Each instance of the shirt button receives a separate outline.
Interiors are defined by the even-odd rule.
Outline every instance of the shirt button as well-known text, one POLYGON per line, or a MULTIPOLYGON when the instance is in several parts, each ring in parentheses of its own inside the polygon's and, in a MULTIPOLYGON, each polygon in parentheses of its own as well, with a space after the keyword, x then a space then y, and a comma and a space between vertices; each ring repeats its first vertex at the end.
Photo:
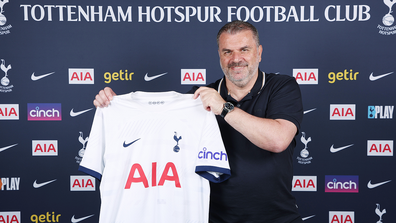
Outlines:
POLYGON ((242 105, 238 103, 237 106, 238 108, 242 105))

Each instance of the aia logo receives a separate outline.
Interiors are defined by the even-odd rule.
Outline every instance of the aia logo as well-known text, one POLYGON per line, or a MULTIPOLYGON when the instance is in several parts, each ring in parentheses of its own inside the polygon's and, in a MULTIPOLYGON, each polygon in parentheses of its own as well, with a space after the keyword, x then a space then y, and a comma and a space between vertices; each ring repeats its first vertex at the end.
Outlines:
POLYGON ((356 118, 356 105, 354 104, 331 104, 330 107, 330 120, 355 120, 356 118))
POLYGON ((348 211, 330 211, 329 214, 329 222, 332 223, 355 223, 354 214, 354 212, 348 211))
POLYGON ((69 84, 94 84, 94 69, 90 69, 86 68, 87 69, 81 68, 69 68, 69 84))
POLYGON ((33 140, 32 143, 32 156, 57 156, 58 154, 58 141, 56 140, 33 140))
POLYGON ((181 69, 181 84, 184 85, 205 85, 206 83, 206 69, 181 69))
POLYGON ((393 156, 393 140, 368 140, 367 143, 367 156, 393 156))
POLYGON ((326 175, 325 178, 325 192, 342 193, 358 193, 359 191, 359 178, 358 176, 338 175, 326 175))
POLYGON ((292 182, 293 188, 292 186, 292 191, 317 191, 317 176, 293 176, 293 180, 292 182))
POLYGON ((19 105, 17 104, 0 104, 0 120, 19 120, 19 105))
POLYGON ((61 104, 59 103, 28 103, 27 108, 28 106, 28 121, 62 121, 61 104))
POLYGON ((70 191, 95 191, 95 178, 90 176, 82 175, 80 176, 70 176, 70 191))
POLYGON ((0 222, 7 223, 20 223, 21 221, 21 216, 20 218, 21 213, 18 211, 15 211, 11 212, 0 212, 0 222))
POLYGON ((393 116, 394 106, 368 106, 368 118, 371 119, 393 119, 393 116))
POLYGON ((298 84, 302 85, 305 84, 317 85, 318 83, 318 69, 293 69, 293 78, 294 76, 298 84))

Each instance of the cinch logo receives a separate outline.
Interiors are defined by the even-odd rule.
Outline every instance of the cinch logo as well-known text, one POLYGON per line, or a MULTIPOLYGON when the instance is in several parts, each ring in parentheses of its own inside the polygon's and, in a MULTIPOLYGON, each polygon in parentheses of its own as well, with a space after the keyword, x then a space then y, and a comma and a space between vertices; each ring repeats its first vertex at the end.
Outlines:
POLYGON ((192 85, 196 84, 201 85, 205 85, 206 83, 206 69, 181 69, 181 84, 184 85, 192 85))
POLYGON ((62 120, 61 111, 61 104, 59 103, 28 103, 28 120, 31 121, 58 121, 62 120))
MULTIPOLYGON (((163 186, 166 180, 167 181, 173 181, 176 188, 181 188, 180 180, 179 179, 178 172, 174 163, 170 162, 168 162, 165 166, 161 176, 160 179, 157 185, 157 163, 153 162, 151 166, 151 173, 147 176, 151 176, 151 186, 154 187, 159 186, 163 186), (173 173, 170 176, 169 172, 173 173)), ((133 164, 130 170, 129 174, 125 187, 125 189, 130 189, 132 185, 132 183, 142 183, 145 188, 149 188, 149 184, 145 173, 141 165, 137 163, 133 164), (135 174, 137 170, 138 174, 135 174), (135 176, 139 176, 140 177, 135 177, 135 176)))
POLYGON ((58 141, 56 140, 33 140, 32 143, 32 156, 57 156, 58 154, 58 141))
POLYGON ((343 72, 339 72, 335 73, 336 72, 331 72, 328 74, 329 82, 330 83, 334 83, 337 79, 338 81, 345 80, 357 80, 357 74, 358 76, 359 72, 353 72, 352 68, 351 70, 350 68, 349 73, 347 69, 346 68, 343 72))
POLYGON ((371 119, 393 119, 393 116, 394 106, 368 106, 368 118, 371 119))
POLYGON ((303 84, 318 84, 318 69, 293 69, 293 78, 294 76, 298 84, 302 85, 303 84))
POLYGON ((354 212, 348 211, 330 211, 329 214, 329 223, 355 223, 354 216, 354 212))
POLYGON ((222 160, 227 161, 228 159, 228 157, 226 153, 222 151, 220 152, 215 152, 207 151, 207 149, 208 148, 204 147, 203 150, 198 153, 198 158, 201 159, 207 159, 222 160))
POLYGON ((94 84, 94 69, 89 69, 69 68, 69 84, 94 84))
POLYGON ((95 191, 95 178, 90 176, 86 176, 80 175, 82 176, 70 176, 70 191, 95 191))
POLYGON ((359 189, 359 181, 358 183, 359 178, 358 176, 336 175, 326 175, 325 178, 325 192, 344 193, 358 193, 359 189))
POLYGON ((132 72, 128 74, 128 70, 123 71, 121 70, 118 72, 112 72, 114 73, 106 72, 104 73, 105 83, 111 83, 112 80, 116 81, 118 80, 125 81, 123 80, 130 81, 132 80, 132 74, 133 76, 134 72, 132 72))
POLYGON ((19 120, 19 105, 17 104, 0 104, 0 120, 19 120))
POLYGON ((293 180, 292 182, 293 188, 292 186, 292 191, 317 191, 317 176, 293 176, 293 180))
POLYGON ((355 109, 355 104, 331 104, 330 107, 330 120, 355 120, 356 116, 355 109))
POLYGON ((367 156, 393 156, 393 140, 368 140, 367 143, 367 156))
POLYGON ((7 178, 1 178, 0 185, 1 191, 7 190, 19 190, 20 181, 20 177, 11 177, 7 178))
POLYGON ((60 219, 61 214, 55 214, 53 211, 52 214, 49 212, 45 213, 47 214, 43 214, 37 215, 35 214, 31 215, 31 221, 35 223, 42 222, 59 222, 59 217, 60 219))
POLYGON ((3 223, 19 223, 21 222, 21 218, 20 215, 21 215, 19 211, 16 211, 12 212, 0 212, 0 222, 3 223))

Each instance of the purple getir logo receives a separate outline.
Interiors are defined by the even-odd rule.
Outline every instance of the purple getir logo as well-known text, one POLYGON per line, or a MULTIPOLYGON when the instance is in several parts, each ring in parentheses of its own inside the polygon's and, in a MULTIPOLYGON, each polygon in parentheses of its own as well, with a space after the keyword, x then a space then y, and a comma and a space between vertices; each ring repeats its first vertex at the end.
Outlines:
POLYGON ((28 121, 61 121, 62 119, 61 107, 61 103, 28 103, 27 107, 28 111, 28 121))
POLYGON ((358 193, 359 191, 359 178, 358 176, 344 175, 326 175, 325 178, 325 192, 342 193, 358 193))

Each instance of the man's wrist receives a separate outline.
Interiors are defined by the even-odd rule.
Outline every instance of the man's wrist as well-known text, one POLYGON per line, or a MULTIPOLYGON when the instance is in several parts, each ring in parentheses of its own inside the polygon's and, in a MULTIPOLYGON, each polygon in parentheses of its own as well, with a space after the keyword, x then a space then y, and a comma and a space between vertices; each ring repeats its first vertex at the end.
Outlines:
POLYGON ((234 106, 231 102, 227 102, 223 104, 223 109, 220 115, 224 118, 226 115, 234 110, 234 106))

